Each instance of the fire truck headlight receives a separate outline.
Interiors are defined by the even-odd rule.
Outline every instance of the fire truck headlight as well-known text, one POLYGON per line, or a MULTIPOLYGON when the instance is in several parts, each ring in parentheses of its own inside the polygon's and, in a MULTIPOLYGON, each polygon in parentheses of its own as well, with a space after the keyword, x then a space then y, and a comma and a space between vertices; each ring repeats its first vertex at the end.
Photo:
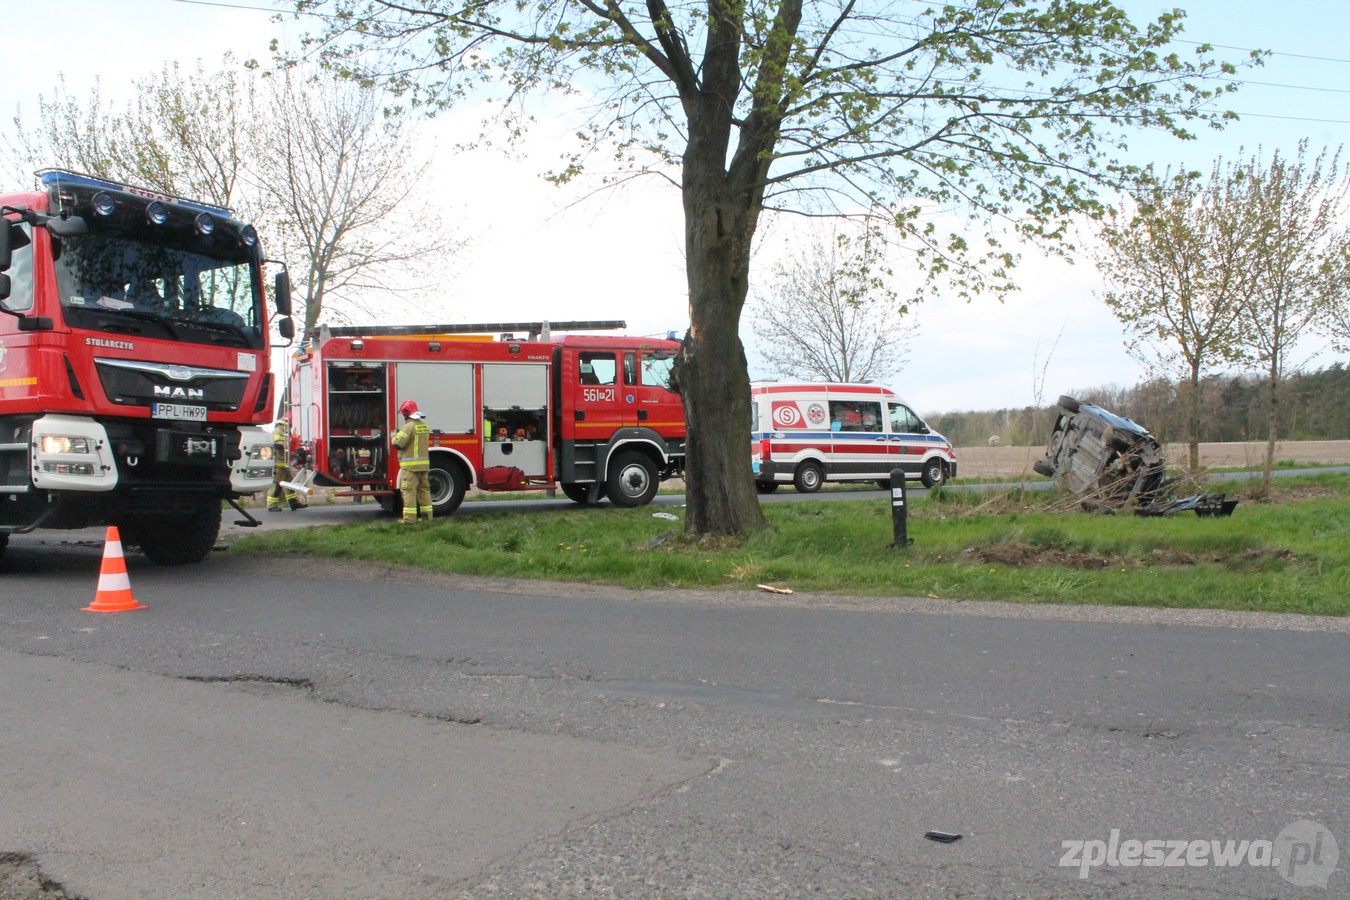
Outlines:
POLYGON ((42 435, 41 440, 41 452, 48 454, 88 454, 97 452, 94 441, 85 437, 74 437, 59 435, 42 435))
POLYGON ((147 221, 154 225, 162 225, 168 220, 168 210, 166 205, 160 201, 156 200, 151 202, 146 208, 146 215, 147 221))
POLYGON ((115 211, 115 202, 113 196, 105 191, 101 191, 92 198, 92 206, 96 214, 103 216, 109 216, 115 211))
POLYGON ((272 462, 273 458, 273 447, 270 445, 257 445, 249 452, 249 462, 272 462))

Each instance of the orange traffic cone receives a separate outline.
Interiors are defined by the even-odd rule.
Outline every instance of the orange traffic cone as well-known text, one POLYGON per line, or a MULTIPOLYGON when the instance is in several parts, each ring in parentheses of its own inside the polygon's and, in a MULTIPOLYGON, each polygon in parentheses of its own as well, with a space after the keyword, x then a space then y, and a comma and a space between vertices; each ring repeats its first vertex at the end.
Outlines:
POLYGON ((108 526, 96 597, 92 604, 83 610, 99 612, 115 612, 147 608, 142 604, 138 603, 133 596, 127 572, 119 533, 116 526, 108 526))

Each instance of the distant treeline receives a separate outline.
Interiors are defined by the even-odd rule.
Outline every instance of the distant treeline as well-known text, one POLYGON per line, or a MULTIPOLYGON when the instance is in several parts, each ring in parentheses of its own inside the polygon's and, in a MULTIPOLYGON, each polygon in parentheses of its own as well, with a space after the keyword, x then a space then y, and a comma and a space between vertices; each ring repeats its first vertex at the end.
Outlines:
MULTIPOLYGON (((1280 440, 1350 440, 1350 372, 1341 362, 1324 369, 1285 376, 1277 419, 1280 440)), ((1202 397, 1199 442, 1265 441, 1268 431, 1267 388, 1258 375, 1224 375, 1207 376, 1199 385, 1202 397)), ((1046 443, 1057 416, 1057 395, 1045 398, 1050 405, 1042 407, 941 413, 927 418, 927 423, 960 447, 997 443, 1009 446, 1034 446, 1046 443)), ((1144 426, 1164 443, 1186 441, 1183 407, 1178 394, 1189 386, 1157 378, 1131 387, 1115 386, 1063 391, 1081 401, 1093 403, 1144 426)))

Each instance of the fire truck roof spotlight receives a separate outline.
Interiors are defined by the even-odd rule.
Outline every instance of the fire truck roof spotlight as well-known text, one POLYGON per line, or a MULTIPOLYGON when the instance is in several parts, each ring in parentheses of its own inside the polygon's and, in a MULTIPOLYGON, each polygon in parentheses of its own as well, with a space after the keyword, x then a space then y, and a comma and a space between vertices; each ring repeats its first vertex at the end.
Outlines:
POLYGON ((109 193, 105 191, 99 191, 92 199, 92 205, 94 212, 100 216, 109 216, 114 212, 115 206, 115 202, 113 196, 109 193))
POLYGON ((258 241, 258 236, 255 228, 251 225, 246 225, 241 231, 241 237, 245 245, 250 246, 255 246, 258 241))
POLYGON ((209 235, 214 231, 216 223, 214 217, 207 213, 203 212, 198 214, 195 220, 195 226, 197 231, 203 235, 209 235))
POLYGON ((355 352, 361 352, 364 348, 364 341, 360 339, 355 339, 351 341, 351 349, 355 352))
POLYGON ((156 200, 151 202, 146 208, 146 215, 147 221, 154 225, 162 225, 168 220, 168 208, 160 201, 156 200))

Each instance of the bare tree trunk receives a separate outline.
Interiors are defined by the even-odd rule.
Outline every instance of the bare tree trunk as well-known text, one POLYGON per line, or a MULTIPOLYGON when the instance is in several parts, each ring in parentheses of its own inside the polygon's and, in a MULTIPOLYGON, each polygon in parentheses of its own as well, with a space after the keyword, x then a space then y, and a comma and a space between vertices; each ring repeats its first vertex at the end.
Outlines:
POLYGON ((736 535, 766 526, 755 488, 751 466, 751 405, 747 363, 737 328, 747 296, 751 245, 759 210, 756 197, 736 189, 724 169, 725 145, 715 140, 699 140, 700 129, 691 127, 692 139, 685 155, 683 188, 690 323, 677 364, 676 376, 682 395, 688 428, 685 532, 690 535, 736 535))
POLYGON ((1186 426, 1188 445, 1188 470, 1193 473, 1198 472, 1200 467, 1199 444, 1200 396, 1200 368, 1198 363, 1193 363, 1190 368, 1189 387, 1189 394, 1186 405, 1186 426))
POLYGON ((1278 363, 1272 360, 1268 373, 1269 378, 1267 403, 1268 413, 1268 434, 1261 490, 1262 496, 1268 496, 1270 491, 1278 431, 1279 394, 1278 390, 1280 380, 1278 363))

